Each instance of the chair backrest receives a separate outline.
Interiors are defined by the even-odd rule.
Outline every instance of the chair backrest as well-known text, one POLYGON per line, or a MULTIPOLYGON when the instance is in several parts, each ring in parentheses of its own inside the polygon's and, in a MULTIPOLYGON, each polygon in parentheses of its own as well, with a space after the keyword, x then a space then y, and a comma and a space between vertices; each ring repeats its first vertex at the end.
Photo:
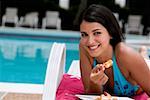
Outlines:
POLYGON ((36 26, 38 23, 38 12, 29 12, 31 13, 27 13, 24 18, 24 24, 27 25, 31 26, 32 27, 36 26))
POLYGON ((146 62, 149 68, 150 71, 150 59, 145 59, 146 62))
POLYGON ((78 60, 73 60, 67 73, 74 76, 79 77, 81 77, 80 68, 80 64, 79 66, 80 61, 78 60))
POLYGON ((128 23, 129 27, 134 27, 138 28, 141 24, 142 16, 140 15, 129 15, 128 18, 128 23))
POLYGON ((117 20, 118 22, 119 20, 119 14, 117 13, 113 13, 115 17, 117 20))
POLYGON ((46 26, 56 27, 57 26, 57 22, 59 17, 59 12, 57 11, 46 11, 46 26))
POLYGON ((10 23, 8 22, 12 23, 16 23, 18 20, 18 9, 13 7, 7 7, 5 11, 5 22, 7 22, 10 23))
POLYGON ((56 92, 62 78, 65 71, 65 65, 66 53, 66 49, 65 44, 55 43, 54 43, 51 50, 50 57, 48 63, 46 75, 45 80, 43 95, 43 100, 55 100, 56 98, 56 92))
POLYGON ((17 8, 9 7, 7 8, 6 9, 5 14, 8 16, 16 16, 18 13, 18 9, 17 8))

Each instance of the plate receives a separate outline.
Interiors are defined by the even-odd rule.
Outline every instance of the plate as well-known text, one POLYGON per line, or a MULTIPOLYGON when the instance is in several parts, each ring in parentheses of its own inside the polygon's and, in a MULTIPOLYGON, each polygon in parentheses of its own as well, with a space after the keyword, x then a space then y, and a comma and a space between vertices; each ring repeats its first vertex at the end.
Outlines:
MULTIPOLYGON (((100 96, 92 95, 74 95, 77 97, 82 100, 94 100, 98 97, 100 96)), ((135 100, 128 97, 118 97, 112 96, 110 100, 135 100)), ((103 98, 103 100, 108 100, 108 98, 103 98)))
POLYGON ((74 95, 77 97, 81 99, 82 100, 94 100, 98 97, 100 96, 92 95, 74 95))

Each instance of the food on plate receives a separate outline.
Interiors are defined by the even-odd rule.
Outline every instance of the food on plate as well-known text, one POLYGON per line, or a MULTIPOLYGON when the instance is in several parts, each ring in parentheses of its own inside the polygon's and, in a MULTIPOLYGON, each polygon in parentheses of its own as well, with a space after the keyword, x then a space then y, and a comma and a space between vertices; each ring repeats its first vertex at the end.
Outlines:
POLYGON ((99 96, 94 100, 118 100, 117 97, 113 97, 110 95, 105 96, 104 94, 103 94, 99 96))

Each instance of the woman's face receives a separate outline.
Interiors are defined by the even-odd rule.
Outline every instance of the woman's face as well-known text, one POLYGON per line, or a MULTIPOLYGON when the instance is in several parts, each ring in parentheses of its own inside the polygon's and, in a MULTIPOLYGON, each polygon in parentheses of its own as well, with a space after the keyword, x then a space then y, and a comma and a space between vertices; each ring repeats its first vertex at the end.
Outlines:
POLYGON ((82 21, 82 22, 80 26, 81 38, 80 42, 90 55, 90 56, 94 57, 98 57, 99 56, 103 53, 106 52, 107 54, 107 50, 110 45, 110 41, 111 37, 108 32, 104 26, 96 22, 92 22, 82 21))

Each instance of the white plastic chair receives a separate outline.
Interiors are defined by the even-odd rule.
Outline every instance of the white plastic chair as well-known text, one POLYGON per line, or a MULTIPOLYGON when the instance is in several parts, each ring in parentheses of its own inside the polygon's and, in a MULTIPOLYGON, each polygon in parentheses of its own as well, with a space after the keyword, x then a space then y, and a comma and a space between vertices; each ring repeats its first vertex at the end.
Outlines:
POLYGON ((14 24, 14 26, 17 26, 18 22, 18 14, 17 16, 18 12, 18 9, 13 7, 7 7, 5 13, 2 17, 2 26, 7 26, 4 24, 8 24, 6 23, 10 24, 14 24))
POLYGON ((81 77, 80 69, 79 60, 73 60, 67 73, 76 77, 81 77))
POLYGON ((42 27, 43 29, 48 28, 62 29, 61 28, 61 19, 59 17, 59 12, 57 11, 46 11, 45 17, 43 18, 42 23, 42 27))
POLYGON ((118 22, 118 23, 121 29, 122 27, 123 29, 123 24, 122 20, 119 20, 119 13, 113 13, 118 22))
POLYGON ((0 92, 0 100, 2 100, 7 94, 7 92, 0 92))
POLYGON ((149 68, 150 71, 150 59, 145 59, 146 62, 149 68))
POLYGON ((142 16, 140 15, 129 15, 128 17, 128 21, 126 25, 125 23, 125 32, 127 33, 131 33, 142 34, 144 26, 141 24, 142 16))
POLYGON ((28 13, 23 17, 20 18, 19 25, 17 26, 24 26, 33 28, 37 28, 38 26, 38 19, 39 21, 38 16, 38 12, 32 12, 28 13))
POLYGON ((3 93, 17 93, 34 94, 42 94, 42 100, 55 100, 56 96, 56 92, 59 84, 63 76, 65 68, 64 69, 65 64, 66 54, 66 48, 65 44, 58 43, 54 43, 51 49, 51 51, 49 57, 46 73, 45 77, 45 81, 44 84, 38 84, 18 83, 12 83, 0 82, 0 92, 2 93, 1 97, 1 100, 2 100, 2 95, 4 98, 4 94, 3 93))

